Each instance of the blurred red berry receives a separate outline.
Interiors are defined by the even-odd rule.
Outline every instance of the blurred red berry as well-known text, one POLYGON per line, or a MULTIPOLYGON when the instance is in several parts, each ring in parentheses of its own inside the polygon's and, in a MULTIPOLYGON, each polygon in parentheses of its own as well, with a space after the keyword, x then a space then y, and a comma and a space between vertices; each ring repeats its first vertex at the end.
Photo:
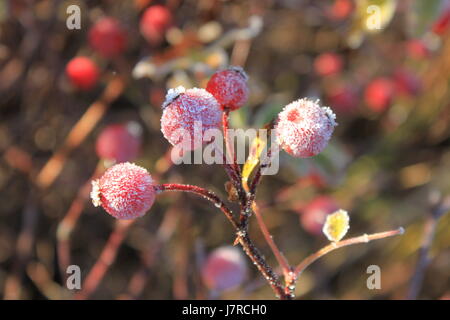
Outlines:
POLYGON ((99 71, 97 66, 90 58, 79 56, 81 57, 76 57, 69 61, 66 67, 66 73, 72 84, 76 87, 83 90, 88 90, 94 87, 98 81, 99 75, 99 71))
POLYGON ((423 41, 416 39, 415 40, 411 40, 407 42, 407 47, 406 49, 409 56, 414 59, 424 59, 429 57, 430 56, 430 52, 426 45, 425 45, 423 41))
POLYGON ((94 206, 102 206, 109 214, 118 219, 131 219, 143 216, 149 210, 153 204, 155 199, 156 193, 154 182, 147 170, 134 164, 124 162, 113 166, 106 171, 101 178, 92 182, 92 187, 91 196, 94 206))
POLYGON ((432 30, 435 34, 439 35, 443 35, 448 29, 450 25, 450 9, 447 9, 438 19, 434 24, 432 28, 432 30))
POLYGON ((358 106, 358 97, 352 88, 348 86, 339 85, 330 89, 328 93, 328 97, 329 104, 333 106, 333 109, 340 113, 349 113, 355 110, 358 106))
POLYGON ((247 101, 249 94, 249 89, 247 83, 248 77, 242 68, 233 66, 228 69, 216 72, 207 83, 206 90, 210 92, 217 100, 223 108, 228 108, 231 110, 235 110, 243 106, 247 101))
POLYGON ((332 213, 339 209, 339 206, 333 198, 329 196, 319 196, 315 198, 303 208, 300 211, 300 222, 303 228, 308 232, 313 235, 320 235, 322 232, 322 228, 325 221, 327 215, 332 213))
POLYGON ((421 80, 413 73, 407 70, 403 69, 397 69, 394 73, 393 79, 395 83, 396 93, 403 95, 411 96, 415 96, 420 93, 421 87, 421 80))
POLYGON ((172 14, 165 6, 159 5, 155 5, 146 9, 140 21, 140 32, 148 42, 152 44, 156 44, 160 42, 163 38, 166 31, 172 24, 173 19, 172 14))
POLYGON ((321 152, 326 147, 336 125, 335 119, 335 115, 331 109, 327 107, 321 107, 317 102, 307 99, 300 99, 286 106, 278 116, 278 121, 275 130, 278 144, 288 153, 295 157, 304 158, 314 156, 321 152))
POLYGON ((324 188, 329 184, 328 181, 327 177, 316 169, 311 169, 309 173, 299 179, 298 185, 302 187, 312 186, 316 188, 324 188))
POLYGON ((317 74, 321 76, 327 76, 339 73, 342 69, 343 63, 342 59, 339 55, 332 53, 324 53, 316 57, 316 58, 314 62, 314 68, 317 74))
POLYGON ((202 269, 201 273, 204 284, 211 290, 223 291, 234 288, 242 284, 247 275, 247 267, 245 259, 242 253, 238 248, 230 246, 224 246, 213 251, 209 256, 202 269))
POLYGON ((203 143, 211 142, 209 140, 205 140, 204 135, 205 131, 211 129, 219 129, 221 126, 221 118, 222 112, 219 103, 207 90, 196 88, 186 90, 182 86, 169 90, 166 96, 166 100, 163 105, 163 113, 161 119, 161 130, 165 138, 174 146, 180 147, 184 150, 192 150, 197 148, 203 143))
POLYGON ((354 8, 354 6, 352 0, 335 0, 333 4, 329 9, 328 11, 328 15, 331 19, 338 20, 342 20, 347 18, 353 12, 354 8))
POLYGON ((111 17, 105 17, 96 22, 91 28, 89 32, 89 42, 92 48, 103 56, 107 58, 111 58, 116 56, 120 54, 124 51, 126 43, 126 34, 122 27, 120 22, 116 19, 111 17))
POLYGON ((119 163, 120 162, 132 161, 136 158, 140 150, 141 144, 141 129, 138 123, 132 122, 125 124, 113 124, 106 127, 99 135, 96 142, 96 151, 99 158, 104 159, 112 160, 119 163))
POLYGON ((372 110, 376 112, 382 112, 387 109, 392 101, 394 94, 394 85, 392 81, 387 78, 382 77, 375 79, 366 87, 364 96, 367 106, 372 110))

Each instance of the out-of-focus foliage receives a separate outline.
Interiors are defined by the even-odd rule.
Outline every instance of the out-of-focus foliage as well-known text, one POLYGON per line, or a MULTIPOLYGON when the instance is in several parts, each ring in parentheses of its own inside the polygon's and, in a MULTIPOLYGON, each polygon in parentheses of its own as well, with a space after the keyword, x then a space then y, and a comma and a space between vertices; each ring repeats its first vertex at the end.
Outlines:
MULTIPOLYGON (((56 235, 57 227, 79 192, 95 171, 99 161, 95 152, 95 141, 102 129, 111 123, 135 121, 143 126, 143 149, 136 162, 147 168, 158 181, 188 183, 210 188, 226 199, 225 175, 219 165, 170 165, 170 147, 160 132, 161 104, 167 89, 178 85, 204 87, 213 71, 231 64, 243 66, 249 75, 251 93, 248 105, 231 114, 231 127, 261 127, 272 120, 284 105, 300 97, 318 98, 336 112, 338 125, 326 151, 311 159, 295 159, 284 153, 280 153, 280 171, 276 176, 264 176, 256 198, 275 241, 293 264, 329 243, 324 235, 307 232, 299 221, 310 203, 325 194, 350 214, 351 227, 347 237, 405 226, 404 236, 338 250, 316 262, 301 275, 296 294, 300 299, 405 299, 415 269, 425 223, 431 210, 429 193, 436 190, 445 196, 450 192, 450 27, 438 35, 432 28, 449 10, 449 2, 444 0, 322 1, 304 0, 196 1, 192 0, 76 1, 64 2, 47 0, 31 1, 10 1, 0 2, 0 284, 0 296, 26 299, 71 298, 57 264, 56 235), (44 189, 37 186, 36 177, 53 154, 84 139, 77 135, 65 145, 69 132, 93 103, 101 101, 105 90, 116 76, 124 77, 125 87, 97 123, 76 149, 55 161, 62 164, 62 170, 52 185, 44 189), (88 30, 101 16, 113 16, 122 23, 127 33, 127 48, 117 59, 104 59, 88 45, 88 30), (90 56, 101 69, 100 82, 92 91, 82 92, 72 87, 64 73, 67 62, 79 55, 90 56), (139 20, 146 7, 156 4, 166 5, 173 14, 173 23, 159 43, 148 43, 139 32, 139 20), (343 61, 339 72, 324 76, 316 74, 314 60, 323 53, 334 53, 343 61), (368 3, 381 6, 381 29, 368 33, 365 22, 368 3), (370 290, 366 287, 367 267, 373 264, 380 266, 382 273, 382 289, 370 290), (66 26, 68 4, 79 4, 81 9, 81 30, 68 30, 66 26), (368 96, 365 89, 380 76, 389 80, 387 85, 368 96), (384 108, 371 108, 370 99, 386 99, 384 108)), ((171 193, 159 196, 150 212, 131 227, 114 263, 92 297, 157 299, 206 298, 211 296, 199 275, 206 256, 216 248, 233 242, 234 236, 224 217, 206 202, 187 195, 171 193)), ((72 260, 86 274, 97 259, 115 223, 105 212, 87 203, 70 239, 72 260)), ((439 299, 450 294, 450 217, 449 213, 440 219, 430 253, 431 257, 419 298, 439 299)), ((243 285, 221 294, 221 298, 273 298, 272 293, 256 270, 251 268, 243 285)), ((276 263, 252 219, 250 233, 271 264, 276 263)), ((88 125, 76 132, 88 132, 88 125)))

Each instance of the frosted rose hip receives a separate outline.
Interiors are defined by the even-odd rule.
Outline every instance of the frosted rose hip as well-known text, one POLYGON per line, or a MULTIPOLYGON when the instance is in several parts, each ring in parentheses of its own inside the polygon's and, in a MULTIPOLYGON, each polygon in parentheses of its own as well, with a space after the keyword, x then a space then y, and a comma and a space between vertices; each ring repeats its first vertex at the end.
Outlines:
POLYGON ((209 256, 202 269, 202 273, 201 273, 203 281, 207 287, 213 290, 224 291, 239 286, 245 279, 247 275, 247 267, 245 258, 240 250, 235 247, 229 246, 225 246, 215 249, 209 256))
POLYGON ((209 141, 204 139, 204 134, 206 130, 213 129, 219 129, 221 125, 221 116, 222 112, 219 104, 216 100, 210 93, 203 89, 194 88, 185 90, 182 86, 169 90, 163 105, 163 113, 161 119, 161 130, 164 136, 172 145, 181 147, 185 150, 192 150, 209 141))
POLYGON ((285 107, 279 114, 277 123, 275 128, 277 141, 280 146, 288 153, 295 157, 304 158, 314 156, 321 152, 326 147, 336 125, 335 119, 335 115, 329 107, 321 107, 317 101, 313 101, 305 98, 293 102, 285 107))
POLYGON ((225 70, 217 72, 212 76, 207 85, 206 90, 214 96, 223 108, 228 108, 232 110, 235 110, 243 106, 247 101, 249 93, 249 89, 247 83, 248 77, 242 68, 233 66, 225 70))
POLYGON ((105 57, 110 58, 114 57, 121 53, 125 49, 126 41, 126 35, 120 23, 116 18, 106 17, 101 19, 94 24, 89 31, 89 42, 92 48, 98 52, 105 57))
POLYGON ((155 199, 156 193, 154 182, 147 170, 137 165, 126 162, 114 165, 105 172, 101 178, 92 182, 92 187, 91 196, 94 206, 102 206, 109 214, 118 219, 131 219, 143 216, 149 210, 153 204, 155 199))
POLYGON ((96 152, 99 158, 111 160, 118 162, 122 162, 134 160, 137 156, 140 150, 141 144, 141 129, 139 124, 132 121, 126 124, 112 124, 103 129, 96 141, 96 152))
POLYGON ((72 84, 78 88, 84 90, 88 90, 94 87, 97 82, 99 75, 99 71, 97 66, 90 58, 79 56, 81 57, 76 57, 69 61, 66 67, 66 73, 72 84))

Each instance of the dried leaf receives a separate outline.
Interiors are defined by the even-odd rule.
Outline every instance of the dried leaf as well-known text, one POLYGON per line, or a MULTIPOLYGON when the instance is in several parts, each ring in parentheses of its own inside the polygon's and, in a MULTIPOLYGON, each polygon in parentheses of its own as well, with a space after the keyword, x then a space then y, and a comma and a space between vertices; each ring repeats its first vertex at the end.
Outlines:
POLYGON ((242 179, 243 183, 247 183, 250 176, 258 164, 260 160, 261 155, 266 145, 266 141, 262 140, 258 135, 251 143, 249 155, 243 167, 242 172, 242 179))
POLYGON ((225 189, 228 195, 228 200, 232 202, 238 202, 239 198, 238 193, 232 182, 228 181, 225 184, 225 189))

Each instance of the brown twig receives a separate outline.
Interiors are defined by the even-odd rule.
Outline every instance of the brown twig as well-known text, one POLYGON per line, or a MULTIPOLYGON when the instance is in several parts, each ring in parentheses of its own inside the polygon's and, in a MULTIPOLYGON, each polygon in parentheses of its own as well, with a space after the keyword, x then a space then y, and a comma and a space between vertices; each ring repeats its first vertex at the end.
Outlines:
POLYGON ((256 219, 259 227, 265 239, 272 251, 277 261, 281 267, 286 279, 292 271, 290 266, 286 258, 279 249, 275 243, 272 236, 269 231, 265 223, 258 206, 255 201, 252 204, 252 209, 255 214, 256 219))
POLYGON ((267 263, 264 257, 254 245, 246 231, 241 229, 239 224, 235 219, 232 212, 222 200, 210 191, 196 186, 177 184, 162 184, 157 187, 160 192, 165 191, 175 191, 192 192, 210 201, 224 213, 236 231, 237 240, 241 245, 246 253, 262 274, 276 294, 276 296, 282 299, 289 299, 290 297, 285 294, 283 286, 281 285, 277 275, 273 271, 271 267, 267 263))
POLYGON ((117 220, 114 231, 111 234, 100 255, 100 256, 91 269, 83 283, 81 291, 73 297, 78 300, 83 300, 88 298, 97 288, 109 268, 115 260, 118 250, 124 239, 127 232, 135 220, 117 220))
POLYGON ((40 171, 37 176, 37 185, 41 188, 48 188, 55 180, 59 175, 63 168, 65 162, 70 153, 84 141, 88 134, 92 131, 96 124, 100 121, 112 102, 118 98, 124 90, 125 84, 124 80, 118 76, 114 76, 109 82, 100 98, 89 106, 89 107, 83 115, 73 127, 69 133, 62 146, 57 150, 40 171))
POLYGON ((274 255, 282 270, 285 278, 289 277, 292 271, 292 269, 287 260, 278 247, 274 241, 272 236, 269 231, 265 223, 258 206, 254 200, 256 196, 257 187, 261 181, 262 177, 261 170, 261 166, 259 166, 257 170, 250 186, 246 185, 244 187, 249 195, 249 202, 248 206, 250 206, 255 214, 256 219, 259 227, 266 241, 274 255))
POLYGON ((224 106, 224 110, 222 114, 222 122, 224 138, 225 142, 226 152, 227 158, 229 157, 232 166, 234 170, 239 178, 241 173, 239 165, 238 166, 237 161, 236 154, 234 148, 234 141, 230 141, 228 133, 229 133, 229 116, 230 110, 224 106))
POLYGON ((180 239, 177 243, 175 249, 175 253, 173 259, 173 263, 174 267, 173 272, 173 276, 172 291, 174 299, 179 300, 183 300, 187 299, 189 294, 188 283, 189 256, 192 245, 192 235, 190 231, 192 220, 192 212, 189 210, 184 210, 183 214, 180 218, 180 222, 178 227, 178 231, 180 239))
POLYGON ((210 201, 225 214, 225 215, 235 229, 240 228, 234 217, 232 212, 222 200, 216 195, 212 192, 203 188, 197 186, 180 184, 161 184, 156 187, 159 192, 168 191, 176 191, 189 192, 194 193, 210 201))
POLYGON ((44 264, 39 262, 30 262, 27 266, 27 274, 34 284, 44 296, 50 300, 54 300, 69 299, 71 295, 69 291, 58 283, 53 281, 51 273, 47 270, 44 264))
POLYGON ((24 270, 30 258, 34 243, 36 224, 37 226, 38 213, 34 191, 33 189, 30 193, 22 215, 22 223, 21 230, 17 239, 15 250, 15 255, 12 267, 11 272, 5 280, 4 297, 5 300, 15 300, 20 299, 21 295, 22 287, 21 283, 24 270))
POLYGON ((64 217, 58 225, 56 234, 57 238, 57 247, 58 263, 61 275, 64 278, 66 274, 67 267, 71 264, 70 245, 70 237, 83 211, 91 189, 91 181, 99 176, 104 170, 102 162, 100 160, 93 174, 79 190, 77 195, 64 217))
POLYGON ((179 216, 180 211, 175 208, 168 210, 164 215, 163 221, 159 227, 154 240, 152 241, 149 249, 142 253, 141 257, 142 265, 132 276, 127 288, 127 292, 123 298, 130 298, 135 299, 139 297, 144 289, 148 278, 150 269, 156 260, 156 258, 161 249, 164 245, 172 236, 178 224, 179 216))
POLYGON ((425 271, 431 259, 429 253, 432 244, 434 239, 438 223, 440 218, 449 210, 450 204, 450 196, 442 201, 439 201, 432 209, 425 222, 423 238, 421 247, 419 252, 419 256, 416 267, 411 282, 409 290, 407 295, 407 299, 412 300, 417 299, 421 289, 425 271))

